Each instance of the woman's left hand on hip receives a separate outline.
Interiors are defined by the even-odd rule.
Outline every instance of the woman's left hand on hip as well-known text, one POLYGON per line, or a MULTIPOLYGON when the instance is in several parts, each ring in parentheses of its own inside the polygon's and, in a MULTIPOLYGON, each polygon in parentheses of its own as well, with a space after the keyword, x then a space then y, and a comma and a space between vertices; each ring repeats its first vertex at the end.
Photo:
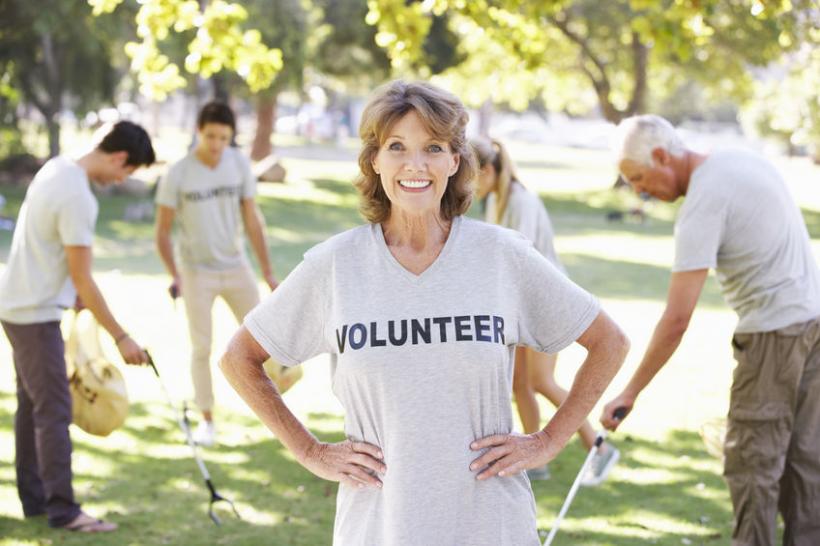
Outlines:
POLYGON ((497 475, 501 477, 512 476, 528 469, 537 467, 545 464, 554 457, 550 448, 550 438, 543 430, 535 433, 526 435, 515 433, 493 435, 474 441, 469 447, 474 451, 488 449, 485 453, 473 461, 470 466, 470 471, 480 471, 476 479, 484 480, 497 475))

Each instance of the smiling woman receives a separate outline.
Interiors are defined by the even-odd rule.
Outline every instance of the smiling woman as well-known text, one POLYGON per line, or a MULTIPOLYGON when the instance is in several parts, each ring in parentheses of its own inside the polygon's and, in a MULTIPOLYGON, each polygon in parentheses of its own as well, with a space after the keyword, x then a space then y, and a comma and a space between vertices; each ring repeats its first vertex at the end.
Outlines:
POLYGON ((448 178, 458 170, 460 156, 456 153, 452 153, 448 143, 437 139, 427 131, 419 115, 411 111, 395 124, 387 139, 372 161, 374 172, 380 176, 382 187, 395 214, 411 214, 438 209, 443 195, 446 190, 448 178))
POLYGON ((465 139, 466 110, 456 97, 427 83, 396 81, 377 90, 362 117, 361 173, 356 182, 368 224, 345 232, 311 249, 278 289, 249 314, 220 363, 231 384, 302 465, 320 477, 340 482, 333 543, 347 546, 414 545, 537 546, 534 498, 524 470, 543 465, 555 457, 588 413, 624 359, 627 342, 615 324, 601 311, 597 300, 562 275, 525 240, 508 230, 462 217, 470 203, 474 161, 465 139), (554 353, 576 340, 590 351, 571 394, 545 429, 526 435, 514 433, 510 398, 515 345, 524 344, 554 353), (286 365, 295 365, 323 352, 333 355, 333 391, 344 406, 346 442, 321 443, 295 418, 261 368, 268 355, 286 365))
POLYGON ((403 194, 395 192, 397 184, 402 190, 433 191, 420 203, 411 201, 411 210, 440 209, 444 221, 467 211, 472 199, 472 180, 475 173, 475 160, 464 136, 468 115, 457 98, 431 85, 420 83, 394 82, 377 93, 363 113, 360 131, 362 147, 359 157, 360 175, 354 183, 362 195, 361 212, 369 222, 379 223, 388 219, 393 203, 402 208, 404 200, 394 203, 394 198, 403 194))

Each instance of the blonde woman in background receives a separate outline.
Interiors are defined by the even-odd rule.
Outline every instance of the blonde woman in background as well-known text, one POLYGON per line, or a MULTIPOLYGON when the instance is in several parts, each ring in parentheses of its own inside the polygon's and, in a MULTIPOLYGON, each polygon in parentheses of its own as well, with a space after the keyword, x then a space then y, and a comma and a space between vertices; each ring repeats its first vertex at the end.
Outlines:
MULTIPOLYGON (((482 138, 471 141, 479 166, 476 188, 477 198, 486 200, 485 220, 515 230, 524 235, 545 258, 561 272, 566 275, 566 271, 558 258, 553 245, 554 231, 546 210, 537 194, 527 189, 519 180, 510 157, 503 145, 495 140, 482 138)), ((546 354, 525 346, 517 346, 515 354, 515 367, 513 381, 513 393, 525 434, 539 430, 540 416, 536 393, 542 394, 556 407, 560 406, 567 397, 567 391, 557 384, 554 376, 557 354, 546 354)), ((589 486, 597 485, 604 481, 621 454, 610 443, 604 443, 582 483, 589 486)), ((578 432, 586 448, 590 450, 595 440, 595 432, 585 420, 578 432)), ((549 479, 547 465, 527 471, 531 479, 549 479)))

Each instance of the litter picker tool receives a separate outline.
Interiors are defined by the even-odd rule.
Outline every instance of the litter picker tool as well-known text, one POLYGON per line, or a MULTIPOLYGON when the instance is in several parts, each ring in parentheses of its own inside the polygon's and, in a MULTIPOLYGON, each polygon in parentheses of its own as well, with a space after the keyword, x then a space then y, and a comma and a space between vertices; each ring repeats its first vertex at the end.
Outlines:
MULTIPOLYGON (((564 518, 580 486, 582 480, 591 462, 605 440, 607 435, 606 431, 603 430, 598 433, 595 441, 574 481, 551 530, 544 543, 544 546, 550 546, 555 537, 564 518)), ((612 415, 618 422, 624 418, 628 410, 624 407, 618 407, 612 415)))
POLYGON ((196 443, 193 440, 187 413, 187 404, 183 403, 182 411, 177 411, 175 406, 166 387, 161 378, 157 368, 150 354, 148 354, 148 362, 156 376, 166 399, 170 407, 175 411, 178 424, 185 436, 187 444, 190 446, 194 458, 207 487, 210 493, 210 498, 208 512, 209 517, 217 526, 221 525, 221 521, 214 511, 214 504, 218 502, 224 502, 228 504, 237 518, 242 519, 233 502, 219 494, 214 486, 209 473, 202 459, 199 454, 196 443))

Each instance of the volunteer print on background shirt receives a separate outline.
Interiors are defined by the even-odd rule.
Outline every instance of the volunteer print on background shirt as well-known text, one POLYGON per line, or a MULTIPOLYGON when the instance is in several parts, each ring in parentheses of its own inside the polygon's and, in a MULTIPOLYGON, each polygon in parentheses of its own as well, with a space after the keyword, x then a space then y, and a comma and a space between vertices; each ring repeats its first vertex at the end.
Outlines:
POLYGON ((368 442, 382 448, 387 468, 382 489, 356 489, 341 485, 338 492, 334 544, 348 546, 393 546, 427 544, 489 546, 537 546, 534 498, 526 475, 477 481, 468 465, 479 455, 468 448, 472 440, 513 430, 511 394, 514 346, 521 343, 554 354, 579 338, 599 312, 598 301, 559 272, 520 235, 512 231, 457 216, 445 246, 435 262, 419 276, 409 272, 398 263, 387 248, 380 225, 361 226, 334 237, 308 251, 303 262, 245 319, 245 326, 272 357, 286 365, 296 365, 324 352, 332 355, 332 390, 345 408, 345 433, 350 439, 368 442))

